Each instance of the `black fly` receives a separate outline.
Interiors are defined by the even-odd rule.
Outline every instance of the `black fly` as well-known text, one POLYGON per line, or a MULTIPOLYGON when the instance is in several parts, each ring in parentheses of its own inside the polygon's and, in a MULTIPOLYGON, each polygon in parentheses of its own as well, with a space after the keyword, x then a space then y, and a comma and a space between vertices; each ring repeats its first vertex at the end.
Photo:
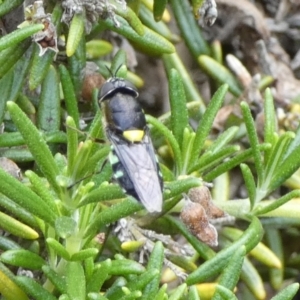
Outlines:
POLYGON ((137 100, 138 93, 135 87, 128 81, 118 77, 112 76, 102 87, 99 96, 99 101, 104 107, 107 125, 106 130, 108 138, 112 144, 112 149, 109 158, 114 174, 115 178, 126 193, 134 197, 140 201, 150 213, 157 212, 161 212, 163 198, 162 194, 163 186, 162 176, 149 133, 144 114, 137 100))

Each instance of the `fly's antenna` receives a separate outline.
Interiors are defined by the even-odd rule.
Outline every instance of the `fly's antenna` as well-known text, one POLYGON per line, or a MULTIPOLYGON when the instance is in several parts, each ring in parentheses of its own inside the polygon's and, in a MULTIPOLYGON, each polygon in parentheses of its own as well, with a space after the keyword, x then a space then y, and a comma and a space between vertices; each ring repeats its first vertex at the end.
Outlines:
POLYGON ((106 65, 105 66, 106 68, 110 74, 113 79, 115 76, 112 72, 110 68, 106 65))
POLYGON ((115 76, 116 78, 116 76, 118 72, 121 68, 123 65, 124 64, 120 64, 117 68, 115 72, 114 78, 115 76))
POLYGON ((106 65, 105 66, 108 71, 110 74, 111 78, 116 78, 117 76, 118 71, 120 70, 123 65, 124 64, 120 64, 117 68, 115 72, 113 73, 111 69, 106 65))

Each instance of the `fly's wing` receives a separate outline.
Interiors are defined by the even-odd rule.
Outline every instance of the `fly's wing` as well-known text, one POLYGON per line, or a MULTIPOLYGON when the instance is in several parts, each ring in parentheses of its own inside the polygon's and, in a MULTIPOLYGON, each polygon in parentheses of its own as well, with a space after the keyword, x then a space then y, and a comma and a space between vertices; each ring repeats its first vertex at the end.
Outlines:
POLYGON ((160 184, 161 190, 163 190, 163 180, 159 165, 155 151, 149 134, 149 129, 146 125, 145 130, 145 135, 143 141, 143 142, 145 145, 150 156, 156 171, 158 175, 159 182, 160 184))
POLYGON ((122 140, 116 135, 110 131, 109 133, 109 137, 114 147, 114 149, 118 157, 134 186, 137 196, 138 194, 139 199, 145 207, 150 213, 155 212, 161 212, 162 208, 162 190, 155 159, 154 162, 152 156, 147 149, 147 143, 144 142, 132 144, 126 142, 122 140))

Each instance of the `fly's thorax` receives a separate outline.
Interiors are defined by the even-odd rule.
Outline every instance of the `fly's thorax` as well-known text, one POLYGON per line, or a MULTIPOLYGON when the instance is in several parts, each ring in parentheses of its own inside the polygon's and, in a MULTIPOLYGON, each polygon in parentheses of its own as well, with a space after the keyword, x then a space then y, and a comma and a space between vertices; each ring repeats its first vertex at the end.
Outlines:
POLYGON ((146 120, 143 112, 140 105, 135 98, 130 95, 120 93, 116 93, 110 100, 106 101, 105 113, 107 121, 111 127, 113 127, 120 132, 123 132, 129 130, 144 130, 146 124, 146 120))

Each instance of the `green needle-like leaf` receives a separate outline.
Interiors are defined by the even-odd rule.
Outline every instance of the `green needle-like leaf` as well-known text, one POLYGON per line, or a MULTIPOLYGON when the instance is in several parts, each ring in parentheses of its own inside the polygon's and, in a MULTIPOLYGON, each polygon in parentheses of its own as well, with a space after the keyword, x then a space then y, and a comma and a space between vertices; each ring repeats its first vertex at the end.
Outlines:
POLYGON ((237 298, 231 290, 221 285, 217 285, 216 288, 216 292, 218 293, 214 295, 213 299, 231 300, 238 300, 237 298))
POLYGON ((127 77, 127 66, 126 68, 127 62, 127 55, 125 51, 121 49, 115 54, 115 55, 111 64, 110 69, 112 73, 113 74, 118 77, 125 78, 127 77))
POLYGON ((14 70, 12 69, 3 76, 0 80, 1 102, 0 100, 0 122, 2 123, 5 113, 5 109, 6 101, 9 100, 9 95, 10 95, 13 82, 14 70))
POLYGON ((299 198, 300 196, 300 190, 293 190, 293 191, 283 196, 276 200, 272 200, 271 203, 261 206, 263 205, 258 205, 253 212, 256 215, 262 215, 272 211, 281 206, 289 201, 294 198, 299 198))
POLYGON ((196 60, 200 54, 205 54, 209 55, 210 50, 208 45, 203 36, 198 24, 195 19, 189 4, 187 0, 170 0, 170 3, 182 35, 190 51, 196 60))
MULTIPOLYGON (((163 245, 159 240, 154 246, 148 261, 147 270, 155 270, 153 269, 161 270, 163 265, 164 253, 164 249, 163 245)), ((142 300, 152 299, 156 296, 157 292, 158 292, 161 274, 159 272, 156 277, 146 286, 143 292, 142 300)))
POLYGON ((87 162, 90 156, 91 151, 93 146, 93 142, 91 140, 87 140, 81 144, 80 145, 76 154, 74 161, 73 174, 71 174, 76 183, 76 180, 84 178, 85 176, 90 174, 90 170, 88 169, 87 168, 87 162))
POLYGON ((249 167, 245 164, 242 164, 240 165, 243 176, 248 194, 249 199, 250 203, 250 207, 252 210, 255 204, 256 196, 256 187, 254 178, 252 173, 249 167))
POLYGON ((1 51, 7 48, 15 45, 19 43, 23 40, 40 31, 44 29, 44 25, 42 24, 33 24, 35 25, 30 25, 20 29, 18 29, 0 38, 0 51, 1 51))
POLYGON ((5 1, 1 1, 0 8, 0 17, 2 17, 9 12, 15 8, 19 6, 23 3, 23 0, 3 0, 5 1))
POLYGON ((215 117, 223 102, 224 97, 228 89, 228 85, 222 85, 216 92, 210 102, 197 129, 190 160, 190 167, 192 167, 195 163, 200 154, 200 153, 203 148, 205 140, 207 137, 210 131, 215 117))
POLYGON ((161 300, 168 299, 167 296, 166 291, 168 286, 166 285, 168 284, 164 284, 159 290, 155 298, 153 299, 156 300, 161 300))
POLYGON ((220 151, 223 147, 227 145, 235 136, 239 129, 240 128, 236 126, 232 126, 219 135, 217 139, 207 148, 207 151, 211 151, 213 153, 220 151))
POLYGON ((30 65, 30 61, 29 57, 30 57, 34 47, 30 47, 23 56, 19 59, 15 65, 14 70, 14 77, 13 79, 11 92, 8 98, 10 101, 14 101, 18 98, 19 94, 25 83, 25 80, 28 73, 28 69, 30 65))
POLYGON ((0 239, 0 249, 5 251, 7 250, 20 249, 22 248, 19 244, 15 242, 11 239, 6 237, 1 236, 0 239))
POLYGON ((246 247, 246 252, 248 252, 254 248, 258 244, 261 239, 263 235, 263 231, 262 226, 259 220, 254 217, 248 228, 244 232, 240 239, 230 246, 222 250, 213 258, 207 261, 200 266, 197 270, 193 272, 187 277, 186 282, 189 286, 190 285, 201 282, 216 275, 225 267, 229 260, 232 255, 243 245, 246 247))
MULTIPOLYGON (((273 148, 271 152, 270 153, 269 161, 268 162, 267 168, 270 168, 270 165, 275 164, 271 162, 276 160, 276 167, 288 157, 286 154, 289 149, 290 149, 291 143, 293 143, 295 138, 295 133, 290 131, 286 131, 278 137, 276 137, 276 142, 273 142, 273 148)), ((265 172, 268 173, 268 170, 265 172)))
POLYGON ((27 295, 31 296, 31 299, 42 300, 57 300, 57 298, 50 293, 50 292, 45 289, 37 282, 32 278, 31 278, 24 276, 16 276, 15 280, 19 287, 21 287, 23 291, 25 291, 27 295))
POLYGON ((56 240, 52 238, 47 238, 46 241, 49 247, 53 249, 56 253, 57 254, 66 260, 70 260, 70 255, 69 253, 63 245, 56 240))
POLYGON ((179 285, 172 293, 169 297, 169 300, 178 300, 182 299, 183 296, 186 291, 187 287, 186 283, 182 283, 184 284, 179 285))
POLYGON ((294 297, 299 289, 299 283, 293 283, 286 287, 279 293, 275 296, 270 299, 272 300, 290 300, 294 299, 294 297))
MULTIPOLYGON (((258 243, 256 247, 252 249, 249 253, 253 257, 258 261, 270 267, 282 268, 282 265, 278 257, 266 246, 261 242, 259 243, 258 243)), ((236 228, 230 227, 226 227, 222 229, 222 236, 224 236, 228 239, 234 241, 241 237, 243 233, 244 232, 236 228)))
POLYGON ((201 173, 207 171, 207 170, 216 166, 219 166, 220 162, 231 156, 235 153, 241 149, 238 145, 229 145, 222 148, 219 152, 212 154, 211 152, 207 152, 202 156, 197 161, 194 166, 190 169, 189 168, 189 173, 191 173, 195 171, 199 171, 201 173))
POLYGON ((92 203, 96 202, 113 200, 120 199, 124 198, 124 193, 121 189, 119 185, 114 184, 110 184, 108 185, 100 185, 100 187, 93 190, 85 196, 84 196, 79 204, 79 207, 92 203))
MULTIPOLYGON (((89 136, 91 136, 91 138, 100 139, 105 139, 105 131, 103 127, 102 120, 102 111, 100 110, 98 110, 95 116, 89 129, 89 136)), ((92 150, 92 155, 96 150, 97 152, 98 148, 96 144, 95 144, 92 150)))
POLYGON ((29 149, 34 157, 36 162, 45 176, 51 184, 51 185, 59 195, 61 190, 56 181, 56 177, 58 174, 58 170, 51 152, 43 138, 42 139, 41 134, 27 117, 19 108, 15 103, 9 101, 7 105, 8 110, 15 124, 18 128, 22 135, 29 149))
POLYGON ((32 54, 31 63, 29 71, 29 86, 30 90, 33 90, 37 88, 41 83, 47 74, 51 64, 54 59, 55 55, 55 51, 46 51, 44 55, 42 56, 39 55, 40 51, 39 47, 36 44, 32 54))
POLYGON ((211 55, 218 63, 223 64, 223 56, 222 45, 220 41, 218 40, 214 40, 211 44, 211 49, 212 55, 211 55))
POLYGON ((32 270, 40 270, 41 268, 45 263, 44 259, 42 258, 38 255, 30 251, 23 249, 12 249, 14 250, 9 250, 1 254, 0 259, 1 257, 1 261, 14 266, 21 267, 32 270))
POLYGON ((201 186, 203 183, 201 179, 194 177, 190 176, 185 178, 178 180, 173 181, 166 184, 164 194, 164 199, 166 200, 179 195, 179 196, 186 192, 191 188, 201 186))
MULTIPOLYGON (((127 291, 139 291, 143 290, 146 286, 148 284, 158 275, 159 271, 157 269, 146 271, 144 271, 139 277, 133 277, 132 280, 127 283, 126 288, 127 291)), ((108 290, 106 294, 105 294, 109 299, 114 300, 120 299, 124 294, 124 292, 120 285, 115 287, 114 288, 115 289, 108 290)))
POLYGON ((68 171, 68 175, 71 176, 73 175, 75 162, 76 155, 78 148, 78 134, 76 129, 76 124, 73 118, 71 117, 67 117, 66 121, 67 139, 67 147, 68 171))
POLYGON ((112 44, 104 40, 100 39, 94 39, 86 43, 86 47, 87 57, 89 59, 96 59, 101 57, 107 55, 112 52, 113 48, 112 44))
POLYGON ((46 265, 45 264, 42 268, 42 269, 44 273, 47 277, 53 284, 58 290, 58 291, 62 293, 66 293, 66 284, 64 276, 62 276, 60 275, 48 266, 46 265))
POLYGON ((60 120, 61 120, 59 87, 58 77, 55 68, 51 65, 42 84, 42 88, 41 93, 38 110, 38 128, 46 132, 54 132, 60 130, 60 120))
POLYGON ((220 84, 228 84, 229 90, 233 95, 238 96, 242 93, 242 91, 236 79, 228 69, 216 61, 212 58, 206 55, 200 55, 198 59, 198 62, 201 68, 210 76, 220 84))
POLYGON ((26 39, 20 43, 7 48, 1 51, 0 52, 0 78, 4 76, 17 62, 24 54, 29 47, 31 43, 31 42, 30 38, 26 39))
POLYGON ((84 271, 82 266, 80 262, 69 262, 67 263, 66 272, 66 283, 67 293, 70 298, 71 299, 82 300, 86 300, 86 285, 84 271))
MULTIPOLYGON (((270 181, 269 188, 271 190, 275 189, 278 187, 290 177, 300 166, 300 155, 299 138, 300 130, 298 129, 296 133, 296 135, 295 139, 291 142, 287 148, 285 153, 282 161, 277 166, 272 176, 271 183, 270 181)), ((289 132, 285 133, 289 135, 294 133, 288 133, 289 132)))
POLYGON ((22 300, 27 300, 29 299, 21 288, 10 278, 1 270, 0 271, 0 292, 3 297, 8 300, 17 300, 15 299, 22 300))
MULTIPOLYGON (((95 172, 94 174, 100 173, 99 172, 100 170, 103 171, 102 168, 104 169, 108 155, 109 154, 111 149, 110 149, 109 145, 104 145, 104 146, 96 151, 93 155, 89 157, 87 162, 86 165, 86 170, 89 172, 95 172)), ((92 145, 91 153, 94 149, 94 145, 92 145)), ((110 167, 108 163, 107 165, 110 167)))
POLYGON ((0 170, 0 187, 1 193, 9 198, 34 215, 51 224, 54 224, 55 214, 44 202, 41 198, 30 189, 19 181, 10 175, 5 172, 1 167, 0 170))
POLYGON ((69 116, 72 117, 75 123, 77 128, 78 128, 79 124, 79 114, 77 100, 75 90, 69 72, 65 66, 61 65, 59 67, 59 71, 61 83, 62 88, 64 96, 64 100, 66 105, 66 109, 69 116))
POLYGON ((176 165, 176 170, 179 175, 181 171, 183 164, 180 148, 178 143, 171 131, 164 125, 155 118, 147 114, 146 118, 147 122, 154 126, 157 131, 164 136, 171 147, 174 157, 174 161, 176 165))
MULTIPOLYGON (((114 31, 122 35, 132 41, 138 48, 151 55, 158 55, 174 53, 175 49, 173 45, 167 40, 158 34, 146 27, 144 27, 145 33, 141 37, 132 27, 128 26, 128 24, 122 17, 117 17, 118 22, 120 23, 120 27, 116 27, 111 19, 107 18, 106 20, 100 20, 99 25, 97 25, 103 29, 103 27, 114 31)), ((97 30, 97 28, 94 29, 97 30)))
POLYGON ((145 29, 143 25, 140 20, 131 8, 127 6, 126 9, 122 8, 124 7, 117 2, 115 3, 117 10, 116 8, 116 13, 122 17, 128 22, 131 27, 138 35, 143 36, 145 32, 145 29))
POLYGON ((110 275, 108 273, 109 268, 111 265, 111 260, 109 259, 101 263, 101 265, 99 264, 95 266, 94 271, 91 278, 88 280, 87 285, 87 292, 95 292, 99 291, 102 285, 105 281, 110 275))
MULTIPOLYGON (((188 174, 188 170, 187 170, 190 159, 190 157, 194 141, 195 137, 195 132, 188 128, 184 128, 183 134, 182 149, 182 158, 184 163, 183 167, 182 174, 188 174)), ((169 180, 164 179, 167 181, 169 180)))
POLYGON ((246 256, 244 260, 241 273, 241 279, 256 298, 257 299, 265 299, 266 297, 266 293, 263 280, 262 279, 257 269, 246 256))
POLYGON ((188 299, 191 300, 200 300, 199 294, 197 290, 196 286, 191 286, 189 289, 188 299))
POLYGON ((192 5, 195 18, 198 19, 199 17, 199 11, 204 2, 204 0, 192 0, 191 3, 192 1, 192 5))
POLYGON ((259 144, 258 137, 256 131, 254 120, 253 120, 249 106, 244 102, 242 102, 241 105, 243 115, 248 134, 250 144, 253 152, 253 156, 256 169, 258 178, 258 186, 262 185, 264 176, 263 163, 261 155, 259 148, 259 144))
POLYGON ((171 29, 163 21, 156 22, 153 18, 153 14, 152 10, 143 3, 141 3, 139 11, 139 17, 144 25, 156 32, 167 39, 167 40, 172 41, 174 42, 179 41, 179 37, 176 34, 172 33, 171 29))
MULTIPOLYGON (((125 274, 123 275, 136 274, 141 274, 145 273, 145 269, 144 266, 143 266, 137 262, 127 259, 122 258, 124 259, 114 260, 112 261, 108 271, 110 275, 118 275, 125 274)), ((158 271, 156 270, 155 270, 156 272, 158 271)))
MULTIPOLYGON (((288 148, 291 142, 294 137, 294 133, 289 131, 282 134, 274 145, 272 149, 268 154, 269 154, 269 158, 266 165, 265 170, 265 185, 269 184, 270 185, 278 180, 277 176, 282 177, 282 169, 278 167, 281 165, 284 160, 285 155, 288 148), (278 170, 280 170, 280 175, 278 171, 278 170)), ((291 173, 290 176, 292 175, 291 173)), ((273 190, 268 190, 271 191, 273 190)))
POLYGON ((284 268, 283 264, 284 260, 284 248, 282 238, 279 229, 273 228, 269 227, 271 228, 266 228, 266 238, 268 242, 268 244, 270 248, 276 255, 280 260, 283 267, 279 268, 271 268, 270 271, 270 282, 273 288, 277 290, 280 289, 283 283, 284 277, 284 268))
POLYGON ((10 147, 24 145, 25 143, 23 138, 20 132, 9 132, 11 133, 4 132, 4 133, 0 135, 0 146, 3 147, 10 147))
POLYGON ((175 218, 170 216, 166 216, 165 218, 174 226, 180 231, 180 232, 188 241, 200 255, 202 257, 207 260, 208 260, 212 259, 215 255, 215 253, 210 247, 205 244, 201 242, 192 234, 190 232, 187 228, 182 222, 175 218))
MULTIPOLYGON (((253 153, 252 149, 248 149, 240 153, 218 166, 213 170, 208 173, 203 175, 203 179, 208 182, 212 181, 214 179, 220 175, 239 165, 253 155, 253 153)), ((259 147, 260 151, 265 151, 265 150, 270 148, 270 144, 260 144, 259 147)))
POLYGON ((19 205, 17 201, 12 200, 2 194, 0 196, 0 204, 1 208, 3 208, 13 216, 17 216, 18 220, 34 228, 38 228, 38 224, 35 216, 33 215, 28 211, 20 205, 19 205))
MULTIPOLYGON (((162 57, 167 74, 169 74, 172 69, 176 69, 180 76, 181 77, 185 92, 186 97, 185 97, 187 102, 188 102, 187 106, 191 103, 189 102, 194 102, 197 106, 197 108, 193 109, 199 114, 200 112, 201 116, 204 113, 206 106, 193 81, 186 67, 179 56, 177 52, 170 54, 164 54, 162 57)), ((190 114, 192 118, 192 114, 190 113, 190 114)))
MULTIPOLYGON (((82 34, 81 38, 78 43, 79 43, 75 49, 76 50, 74 55, 68 57, 68 63, 67 67, 75 90, 76 96, 79 97, 81 93, 83 81, 82 74, 83 76, 82 72, 86 66, 86 59, 85 34, 82 34)), ((77 34, 75 30, 74 32, 75 35, 77 34)), ((76 36, 74 37, 76 40, 76 36)))
POLYGON ((156 22, 160 21, 162 17, 163 13, 166 8, 166 6, 168 1, 166 0, 155 0, 153 6, 153 15, 156 22))
POLYGON ((174 136, 180 145, 182 145, 183 138, 184 128, 186 128, 188 124, 188 115, 186 105, 186 99, 183 86, 180 76, 176 69, 171 69, 169 75, 169 90, 171 110, 171 124, 172 132, 174 136))
POLYGON ((264 113, 265 117, 264 118, 265 122, 264 127, 264 139, 265 143, 269 143, 273 145, 275 143, 274 134, 277 130, 276 116, 275 113, 273 98, 271 92, 271 91, 268 87, 265 92, 264 99, 264 113))
POLYGON ((75 13, 70 23, 70 27, 66 46, 66 53, 68 57, 72 56, 75 52, 79 44, 82 37, 84 31, 85 15, 82 11, 81 13, 75 13))
POLYGON ((96 258, 94 257, 98 254, 99 250, 95 248, 87 248, 89 249, 84 249, 78 252, 74 253, 71 257, 71 261, 84 261, 86 259, 91 258, 89 257, 96 258))
POLYGON ((100 213, 97 216, 86 229, 85 236, 89 240, 94 237, 93 234, 102 226, 115 222, 120 219, 120 218, 125 217, 142 209, 142 205, 134 199, 130 197, 129 198, 104 210, 100 213))
POLYGON ((27 239, 37 239, 39 236, 37 232, 28 226, 24 224, 4 213, 0 212, 0 228, 16 236, 21 237, 27 239))
POLYGON ((299 149, 300 145, 300 127, 299 125, 296 131, 295 136, 295 137, 291 143, 290 144, 287 150, 286 151, 284 158, 285 161, 292 153, 298 149, 299 149))

